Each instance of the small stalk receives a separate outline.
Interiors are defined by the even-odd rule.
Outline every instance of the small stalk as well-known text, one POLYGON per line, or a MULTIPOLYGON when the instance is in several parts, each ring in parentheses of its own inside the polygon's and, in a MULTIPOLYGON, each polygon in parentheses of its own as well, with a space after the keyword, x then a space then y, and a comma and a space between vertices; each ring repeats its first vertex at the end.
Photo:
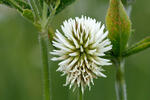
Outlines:
POLYGON ((48 30, 45 25, 45 21, 47 18, 47 10, 48 8, 46 3, 43 3, 42 19, 41 22, 41 31, 39 35, 39 42, 41 47, 42 63, 43 64, 42 68, 43 84, 43 93, 44 97, 43 100, 51 100, 52 97, 51 92, 52 94, 51 89, 52 91, 51 86, 51 78, 50 71, 49 56, 49 43, 48 34, 48 30))
POLYGON ((49 45, 48 34, 47 32, 41 32, 41 34, 39 36, 39 41, 41 49, 42 61, 42 66, 43 64, 42 69, 43 82, 43 86, 44 98, 43 100, 50 100, 51 96, 49 95, 51 94, 50 89, 50 82, 51 80, 50 75, 51 77, 49 70, 50 72, 49 59, 49 55, 48 57, 49 51, 49 47, 48 43, 49 45))
POLYGON ((84 100, 84 95, 79 87, 78 94, 77 100, 84 100))
POLYGON ((115 61, 116 69, 116 79, 115 84, 116 92, 117 100, 127 100, 126 86, 124 74, 124 64, 125 60, 122 58, 120 58, 115 61))
POLYGON ((35 19, 38 20, 41 18, 40 15, 40 13, 36 3, 35 0, 28 0, 28 2, 34 14, 35 19))
POLYGON ((51 9, 51 12, 47 19, 46 26, 48 27, 52 20, 56 12, 56 10, 58 7, 60 3, 60 0, 56 0, 56 2, 55 7, 51 9))

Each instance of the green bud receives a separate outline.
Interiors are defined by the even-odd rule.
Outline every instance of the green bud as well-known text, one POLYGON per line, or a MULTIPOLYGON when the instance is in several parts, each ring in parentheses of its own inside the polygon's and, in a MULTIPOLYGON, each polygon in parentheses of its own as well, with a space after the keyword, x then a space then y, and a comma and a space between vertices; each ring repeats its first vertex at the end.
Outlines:
POLYGON ((106 18, 106 22, 107 28, 109 32, 109 35, 108 36, 112 43, 113 47, 113 55, 116 56, 121 56, 124 50, 126 49, 129 37, 130 37, 131 29, 131 23, 129 17, 128 17, 121 1, 122 0, 110 0, 110 4, 108 10, 106 18))
POLYGON ((23 9, 23 11, 22 15, 26 18, 33 22, 34 22, 34 17, 32 11, 28 9, 23 9))

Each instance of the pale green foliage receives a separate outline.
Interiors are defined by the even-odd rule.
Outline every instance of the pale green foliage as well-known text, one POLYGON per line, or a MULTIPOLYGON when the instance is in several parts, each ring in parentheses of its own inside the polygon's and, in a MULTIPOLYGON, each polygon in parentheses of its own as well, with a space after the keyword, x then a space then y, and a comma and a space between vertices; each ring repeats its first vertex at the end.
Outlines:
POLYGON ((1 0, 0 3, 1 4, 7 5, 9 7, 14 8, 22 14, 20 15, 22 15, 33 22, 36 23, 41 19, 39 18, 43 16, 42 15, 43 3, 46 2, 48 6, 47 13, 48 16, 52 15, 50 14, 53 13, 53 10, 56 10, 55 13, 59 13, 60 12, 69 5, 75 1, 75 0, 1 0), (60 1, 60 3, 61 4, 57 5, 58 4, 58 1, 60 1), (55 7, 57 6, 57 8, 55 7))

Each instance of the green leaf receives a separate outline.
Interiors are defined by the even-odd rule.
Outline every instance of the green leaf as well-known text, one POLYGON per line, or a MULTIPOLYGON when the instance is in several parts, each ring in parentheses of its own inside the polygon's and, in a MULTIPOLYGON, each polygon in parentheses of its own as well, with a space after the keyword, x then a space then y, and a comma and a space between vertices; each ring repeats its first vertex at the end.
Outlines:
POLYGON ((5 0, 1 0, 0 3, 1 4, 3 4, 7 6, 12 7, 9 2, 5 0))
POLYGON ((125 10, 121 1, 122 0, 110 0, 110 4, 108 10, 106 18, 106 25, 109 32, 109 35, 108 36, 111 41, 113 46, 112 50, 113 52, 113 56, 116 56, 117 57, 122 55, 123 51, 125 51, 125 50, 127 46, 128 40, 130 36, 131 32, 131 23, 129 18, 125 10))
POLYGON ((1 0, 0 3, 1 4, 3 4, 10 7, 15 8, 21 12, 23 12, 22 9, 31 9, 28 3, 24 0, 1 0))
POLYGON ((24 9, 31 9, 29 4, 24 0, 16 0, 16 1, 18 4, 19 5, 24 9))
POLYGON ((0 3, 7 5, 7 6, 16 8, 18 11, 23 12, 23 10, 21 9, 23 9, 18 3, 16 0, 10 0, 4 1, 6 0, 1 0, 0 3))
POLYGON ((34 17, 32 11, 32 10, 27 9, 23 9, 23 11, 22 15, 26 18, 33 22, 34 22, 34 17))
POLYGON ((144 50, 150 47, 150 36, 148 37, 147 37, 139 42, 135 44, 126 50, 123 54, 124 58, 125 57, 135 54, 144 50))
MULTIPOLYGON (((56 11, 56 15, 57 14, 63 10, 65 8, 74 2, 76 0, 60 0, 60 4, 57 9, 56 11)), ((43 0, 49 5, 50 7, 50 5, 54 7, 56 4, 57 1, 58 3, 58 0, 43 0)))

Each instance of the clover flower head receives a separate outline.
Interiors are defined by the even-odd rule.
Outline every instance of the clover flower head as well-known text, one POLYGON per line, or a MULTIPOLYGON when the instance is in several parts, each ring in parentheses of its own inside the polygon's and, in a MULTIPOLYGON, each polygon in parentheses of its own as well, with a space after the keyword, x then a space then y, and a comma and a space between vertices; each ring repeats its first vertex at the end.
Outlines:
POLYGON ((110 65, 111 65, 110 60, 102 58, 105 56, 105 52, 106 52, 112 49, 112 46, 110 41, 107 37, 108 33, 108 31, 104 31, 105 27, 105 26, 100 23, 102 22, 97 22, 96 20, 89 17, 82 16, 81 18, 77 17, 74 19, 70 19, 66 21, 64 21, 62 27, 61 25, 62 32, 59 32, 57 29, 54 38, 53 42, 52 40, 53 45, 56 49, 51 52, 50 53, 56 56, 51 59, 54 61, 62 61, 58 64, 59 66, 60 67, 56 70, 64 73, 61 75, 66 75, 66 81, 65 86, 70 85, 70 89, 74 85, 74 89, 79 86, 81 89, 84 93, 84 89, 87 85, 91 90, 91 83, 94 85, 93 79, 99 77, 107 77, 101 72, 104 71, 101 66, 110 65))

